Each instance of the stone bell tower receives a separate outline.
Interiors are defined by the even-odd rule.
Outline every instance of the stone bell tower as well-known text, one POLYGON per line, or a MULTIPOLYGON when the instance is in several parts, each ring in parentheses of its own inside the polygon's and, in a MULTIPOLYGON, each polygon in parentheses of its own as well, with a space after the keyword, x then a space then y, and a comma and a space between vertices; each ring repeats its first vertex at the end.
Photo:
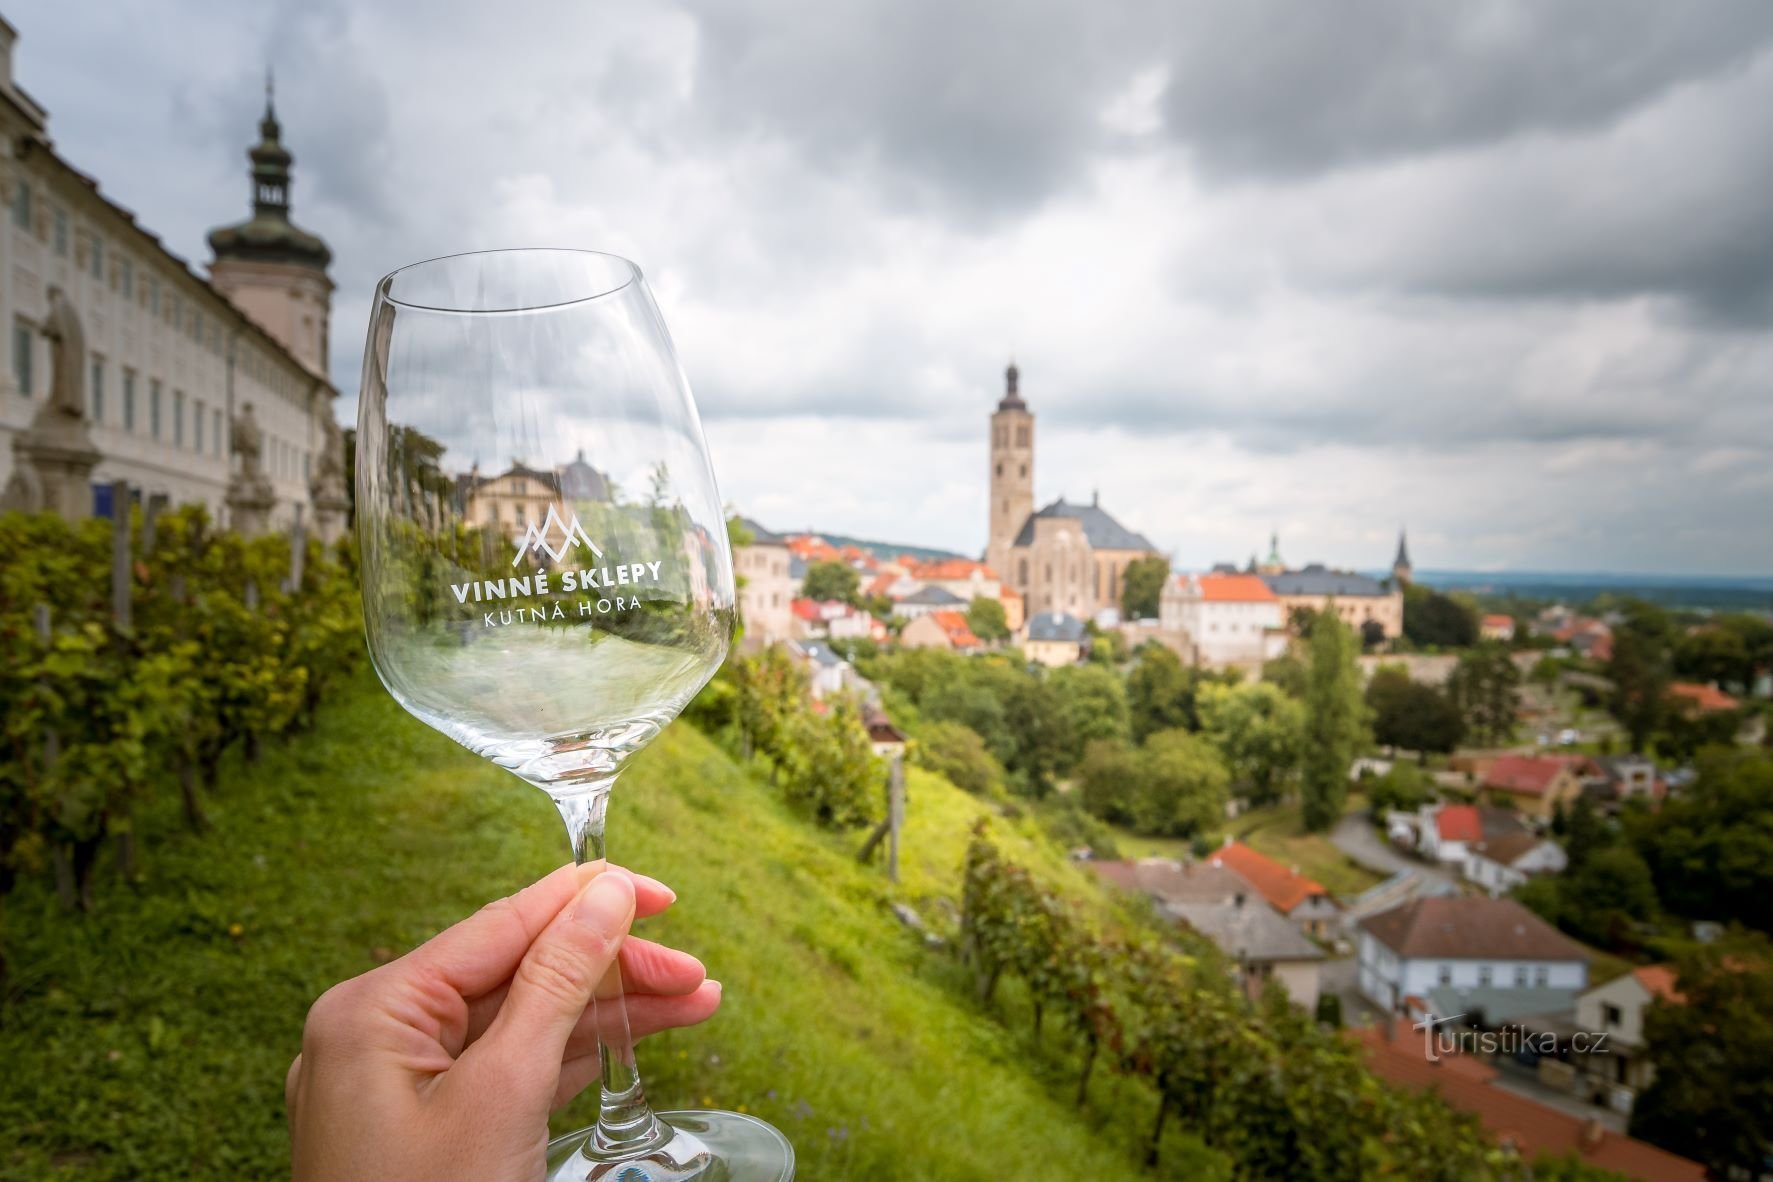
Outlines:
POLYGON ((1034 509, 1034 416, 1019 394, 1019 370, 1012 361, 1005 371, 1005 393, 990 418, 989 529, 986 561, 1003 579, 1012 579, 1008 555, 1017 535, 1034 509))
POLYGON ((281 128, 275 114, 271 81, 267 78, 265 112, 260 124, 261 140, 249 150, 253 196, 253 215, 246 221, 212 230, 208 239, 215 256, 210 268, 213 284, 317 377, 326 378, 329 343, 330 299, 334 286, 326 272, 332 254, 322 239, 295 226, 289 218, 292 155, 281 143, 281 128))

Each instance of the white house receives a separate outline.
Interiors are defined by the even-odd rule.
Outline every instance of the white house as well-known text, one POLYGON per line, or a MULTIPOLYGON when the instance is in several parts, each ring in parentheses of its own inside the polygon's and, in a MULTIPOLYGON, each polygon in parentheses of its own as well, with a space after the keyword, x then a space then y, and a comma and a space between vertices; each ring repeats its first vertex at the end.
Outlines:
POLYGON ((1536 875, 1561 873, 1567 867, 1567 857, 1557 842, 1520 831, 1473 843, 1470 847, 1464 868, 1464 877, 1487 891, 1492 897, 1504 894, 1536 875))
POLYGON ((970 602, 941 587, 926 585, 914 593, 896 601, 892 609, 892 614, 908 621, 933 612, 945 610, 966 611, 970 602))
POLYGON ((1683 1005, 1685 999, 1677 989, 1675 975, 1668 965, 1642 966, 1582 994, 1576 1002, 1576 1026, 1584 1032, 1607 1035, 1607 1040, 1598 1051, 1576 1056, 1578 1094, 1628 1114, 1638 1094, 1653 1081, 1653 1066, 1645 1054, 1644 1014, 1658 1000, 1671 1005, 1683 1005))
POLYGON ((1565 990, 1575 995, 1587 986, 1587 957, 1579 947, 1525 907, 1511 900, 1472 896, 1424 898, 1361 920, 1357 925, 1358 977, 1361 994, 1386 1012, 1396 1012, 1409 997, 1426 998, 1437 988, 1565 990))
POLYGON ((1283 652, 1286 642, 1282 602, 1261 578, 1252 574, 1214 572, 1176 576, 1166 583, 1160 602, 1160 625, 1163 630, 1185 633, 1200 663, 1212 667, 1257 665, 1283 652))

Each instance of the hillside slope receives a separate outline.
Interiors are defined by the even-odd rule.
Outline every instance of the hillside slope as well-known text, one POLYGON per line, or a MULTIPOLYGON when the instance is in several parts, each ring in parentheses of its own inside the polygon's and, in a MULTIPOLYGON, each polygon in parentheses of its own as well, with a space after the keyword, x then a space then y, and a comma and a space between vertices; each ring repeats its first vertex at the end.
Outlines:
MULTIPOLYGON (((564 836, 546 798, 409 720, 365 673, 352 681, 313 735, 269 752, 256 767, 230 766, 212 810, 216 829, 200 838, 182 833, 171 810, 145 818, 145 881, 104 883, 97 915, 67 918, 38 884, 14 894, 0 930, 16 972, 0 1008, 0 1121, 0 1178, 273 1177, 287 1169, 280 1086, 309 1000, 333 981, 369 968, 564 859, 564 836)), ((903 900, 947 929, 969 827, 985 806, 938 778, 913 771, 902 886, 854 860, 860 834, 824 835, 789 813, 766 783, 686 724, 672 727, 620 783, 611 816, 612 852, 676 887, 679 904, 643 930, 698 953, 727 987, 723 1012, 705 1027, 648 1040, 640 1061, 660 1104, 740 1107, 778 1123, 798 1145, 804 1179, 1072 1179, 1141 1176, 1133 1148, 1152 1111, 1135 1087, 1105 1078, 1088 1113, 1076 1112, 1019 1020, 1007 1026, 975 1009, 948 952, 929 948, 888 909, 903 900)), ((1008 853, 1084 896, 1099 889, 1033 833, 1000 818, 994 831, 1008 853)), ((1178 1132, 1166 1147, 1164 1177, 1224 1177, 1222 1163, 1178 1132)), ((583 1098, 560 1128, 589 1119, 583 1098)))

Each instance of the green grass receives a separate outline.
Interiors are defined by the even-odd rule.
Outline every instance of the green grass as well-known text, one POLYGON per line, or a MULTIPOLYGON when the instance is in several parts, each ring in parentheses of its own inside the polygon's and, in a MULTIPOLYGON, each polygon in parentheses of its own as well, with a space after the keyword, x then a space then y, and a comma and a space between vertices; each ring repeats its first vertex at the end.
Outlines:
MULTIPOLYGON (((1319 882, 1332 894, 1344 898, 1354 896, 1383 880, 1345 855, 1326 835, 1304 832, 1300 807, 1297 802, 1250 810, 1227 824, 1215 844, 1228 834, 1282 864, 1297 867, 1300 873, 1319 882)), ((1126 858, 1158 857, 1182 859, 1192 855, 1190 839, 1141 836, 1116 827, 1113 837, 1121 854, 1126 858)), ((1346 810, 1357 813, 1366 807, 1362 797, 1352 794, 1346 810)))
MULTIPOLYGON (((29 881, 9 899, 0 932, 14 971, 0 1007, 0 1179, 268 1178, 288 1171, 281 1085, 309 1002, 329 984, 380 963, 564 860, 564 833, 546 798, 407 718, 366 674, 351 680, 313 734, 270 749, 255 767, 231 765, 211 806, 214 831, 188 837, 170 807, 142 817, 145 879, 131 886, 106 876, 95 915, 63 916, 43 883, 29 881)), ((860 834, 825 835, 789 813, 769 787, 691 727, 673 726, 617 788, 611 823, 613 855, 674 885, 680 902, 641 930, 699 954, 726 986, 722 1013, 702 1027, 649 1039, 640 1052, 650 1091, 661 1106, 717 1105, 744 1109, 777 1123, 797 1145, 804 1179, 1080 1179, 1098 1177, 1226 1178, 1225 1162, 1178 1129, 1167 1135, 1163 1173, 1141 1172, 1135 1147, 1155 1110, 1149 1091, 1101 1072, 1085 1111, 1069 1104, 1070 1049, 1053 1034, 1037 1045, 1008 989, 1008 1023, 972 1004, 951 956, 900 926, 887 904, 908 901, 939 931, 951 931, 961 861, 971 822, 990 807, 924 771, 912 770, 901 886, 853 859, 860 834)), ((1008 854, 1082 898, 1103 901, 1100 888, 1041 839, 1030 821, 998 820, 993 830, 1008 854)), ((588 1121, 592 1099, 583 1097, 557 1124, 560 1132, 588 1121)))

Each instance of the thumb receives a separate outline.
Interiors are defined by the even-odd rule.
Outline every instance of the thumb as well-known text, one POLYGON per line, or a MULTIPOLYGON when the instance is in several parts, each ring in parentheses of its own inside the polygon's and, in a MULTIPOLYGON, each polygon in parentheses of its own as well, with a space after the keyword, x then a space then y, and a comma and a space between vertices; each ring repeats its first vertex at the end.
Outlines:
POLYGON ((552 1079, 566 1053, 567 1042, 606 973, 611 969, 636 912, 633 881, 623 872, 598 873, 537 937, 516 969, 509 991, 497 1016, 476 1048, 508 1065, 530 1067, 552 1079))

